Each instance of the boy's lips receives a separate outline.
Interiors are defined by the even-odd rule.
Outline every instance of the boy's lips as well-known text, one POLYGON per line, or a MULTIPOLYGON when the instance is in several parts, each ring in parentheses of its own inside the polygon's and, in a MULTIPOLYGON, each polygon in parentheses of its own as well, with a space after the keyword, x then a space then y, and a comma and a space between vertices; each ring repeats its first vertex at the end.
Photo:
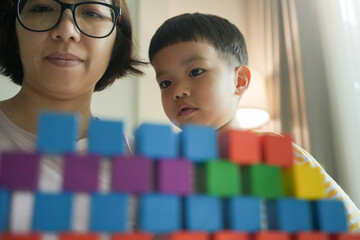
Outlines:
POLYGON ((194 112, 198 110, 198 108, 193 107, 187 104, 182 104, 178 109, 178 116, 188 116, 192 114, 194 112))

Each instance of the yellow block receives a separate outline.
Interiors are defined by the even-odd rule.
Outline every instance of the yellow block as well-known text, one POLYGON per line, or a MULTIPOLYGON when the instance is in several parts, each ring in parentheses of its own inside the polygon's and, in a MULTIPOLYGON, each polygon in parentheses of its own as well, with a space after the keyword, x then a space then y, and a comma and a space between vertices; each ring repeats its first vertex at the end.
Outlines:
POLYGON ((294 197, 299 198, 311 200, 320 199, 325 197, 325 192, 324 177, 321 173, 319 168, 309 166, 311 165, 305 164, 307 165, 294 165, 287 168, 283 168, 282 173, 285 195, 294 197))

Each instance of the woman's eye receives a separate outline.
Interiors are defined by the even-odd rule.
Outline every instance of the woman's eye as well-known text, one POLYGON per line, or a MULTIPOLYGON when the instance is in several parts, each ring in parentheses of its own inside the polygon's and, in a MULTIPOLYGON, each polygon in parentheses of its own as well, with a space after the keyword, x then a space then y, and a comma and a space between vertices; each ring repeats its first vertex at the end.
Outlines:
POLYGON ((159 83, 160 88, 163 89, 164 89, 170 86, 171 85, 171 81, 167 80, 165 81, 163 81, 159 83))
POLYGON ((39 5, 37 6, 32 7, 31 12, 35 13, 39 13, 50 12, 54 10, 50 7, 39 5))
POLYGON ((199 75, 203 73, 204 71, 204 69, 194 69, 190 71, 189 75, 190 77, 194 77, 199 75))

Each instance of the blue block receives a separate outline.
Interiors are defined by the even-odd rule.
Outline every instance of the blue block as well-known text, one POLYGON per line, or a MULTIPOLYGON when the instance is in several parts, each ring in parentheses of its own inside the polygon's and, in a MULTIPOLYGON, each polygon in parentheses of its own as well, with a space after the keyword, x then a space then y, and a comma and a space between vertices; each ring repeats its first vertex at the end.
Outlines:
POLYGON ((232 197, 228 200, 228 205, 226 209, 226 213, 225 216, 227 216, 226 222, 228 223, 230 229, 237 231, 256 232, 261 230, 261 199, 257 197, 236 196, 232 197))
POLYGON ((202 162, 212 160, 218 158, 218 148, 217 133, 215 129, 210 127, 191 125, 184 126, 180 135, 180 152, 182 156, 191 160, 195 162, 202 162))
POLYGON ((63 113, 64 114, 54 113, 41 113, 38 128, 38 150, 43 153, 54 154, 58 154, 71 153, 75 151, 76 142, 78 138, 78 118, 76 115, 63 113))
POLYGON ((36 193, 35 198, 35 203, 33 215, 32 231, 52 232, 56 232, 71 231, 72 222, 73 195, 70 193, 63 193, 59 194, 55 193, 36 193))
POLYGON ((129 211, 130 203, 130 199, 129 195, 125 194, 117 194, 95 194, 91 196, 90 221, 89 230, 93 231, 102 232, 124 232, 128 230, 128 222, 130 218, 129 211))
POLYGON ((341 201, 329 199, 325 199, 321 200, 313 201, 313 211, 314 225, 316 230, 325 231, 325 232, 334 233, 347 232, 348 228, 344 203, 341 201))
POLYGON ((268 225, 269 229, 273 230, 277 230, 286 231, 291 233, 295 233, 301 231, 313 231, 313 221, 311 211, 311 205, 309 201, 300 199, 288 198, 280 198, 276 200, 270 200, 266 202, 268 225))
POLYGON ((8 191, 4 189, 0 189, 0 231, 4 231, 8 230, 9 224, 10 205, 11 200, 9 191, 8 191))
POLYGON ((144 123, 137 128, 135 132, 135 149, 136 153, 155 159, 162 157, 163 158, 174 158, 178 156, 178 143, 176 134, 172 130, 170 125, 160 124, 156 124, 144 123))
POLYGON ((124 154, 125 150, 124 151, 125 141, 123 129, 123 122, 119 121, 100 120, 92 118, 89 125, 89 143, 88 148, 90 153, 94 154, 98 154, 108 156, 120 155, 124 154))
POLYGON ((182 221, 181 216, 181 204, 180 197, 173 195, 147 194, 140 197, 139 202, 139 218, 140 230, 150 232, 157 234, 171 233, 171 232, 180 230, 182 221))
POLYGON ((205 195, 191 195, 185 198, 185 207, 184 211, 185 221, 185 228, 190 231, 201 231, 214 232, 223 229, 223 218, 222 203, 220 198, 215 196, 205 195))

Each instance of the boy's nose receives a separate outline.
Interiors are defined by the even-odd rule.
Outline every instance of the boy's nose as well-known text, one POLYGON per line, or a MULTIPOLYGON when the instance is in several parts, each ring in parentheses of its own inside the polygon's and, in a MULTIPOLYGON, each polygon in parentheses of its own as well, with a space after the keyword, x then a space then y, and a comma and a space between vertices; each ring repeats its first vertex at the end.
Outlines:
POLYGON ((187 89, 182 89, 179 91, 175 92, 174 96, 177 101, 178 99, 190 96, 190 91, 187 89))

